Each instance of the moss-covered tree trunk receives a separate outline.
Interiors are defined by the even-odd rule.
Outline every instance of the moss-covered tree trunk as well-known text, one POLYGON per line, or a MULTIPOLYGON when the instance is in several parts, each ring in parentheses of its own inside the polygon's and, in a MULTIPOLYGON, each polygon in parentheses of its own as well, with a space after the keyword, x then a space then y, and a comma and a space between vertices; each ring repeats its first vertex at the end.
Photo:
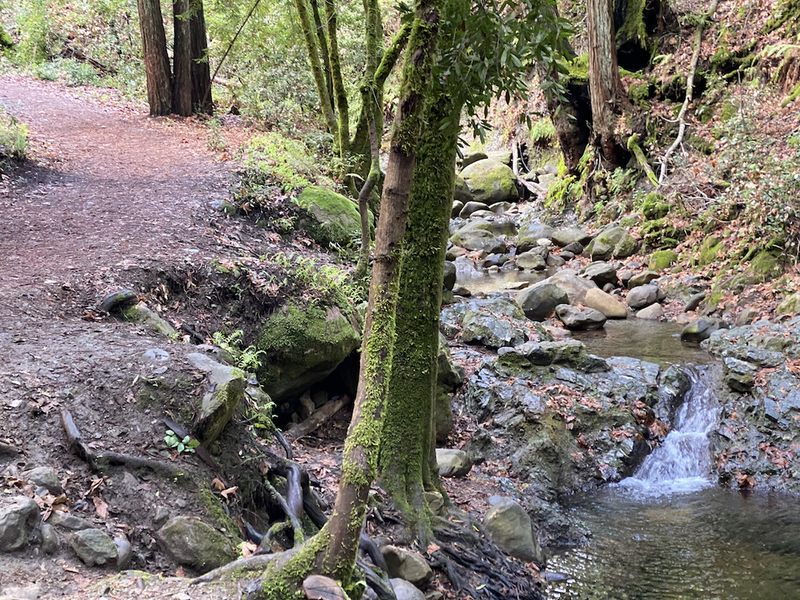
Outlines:
POLYGON ((203 4, 202 0, 192 0, 193 9, 190 24, 191 46, 191 88, 192 106, 194 111, 209 114, 213 113, 213 100, 211 86, 210 64, 208 58, 208 46, 203 4))
POLYGON ((166 40, 159 0, 138 0, 138 9, 146 76, 147 94, 151 117, 169 114, 172 108, 171 77, 169 59, 167 53, 166 40))
POLYGON ((334 96, 334 92, 331 74, 331 66, 328 48, 327 37, 325 31, 325 26, 322 21, 317 0, 310 0, 314 21, 316 27, 318 42, 325 77, 327 92, 332 103, 334 96))
POLYGON ((396 338, 392 368, 392 384, 388 396, 380 460, 381 483, 420 539, 425 542, 430 532, 428 513, 422 492, 437 490, 438 474, 435 470, 435 434, 433 422, 439 343, 439 321, 443 283, 443 271, 455 180, 455 165, 461 104, 454 105, 444 93, 433 93, 427 103, 426 127, 421 140, 412 186, 407 227, 404 239, 399 296, 396 318, 396 338))
POLYGON ((192 107, 191 50, 190 0, 176 0, 173 5, 174 44, 173 57, 173 75, 172 112, 182 116, 190 116, 193 111, 192 107))
POLYGON ((340 53, 338 47, 337 14, 334 0, 325 0, 325 11, 327 26, 328 49, 336 106, 338 113, 338 132, 333 132, 338 138, 338 145, 341 157, 346 158, 350 152, 349 113, 347 94, 342 77, 340 53))

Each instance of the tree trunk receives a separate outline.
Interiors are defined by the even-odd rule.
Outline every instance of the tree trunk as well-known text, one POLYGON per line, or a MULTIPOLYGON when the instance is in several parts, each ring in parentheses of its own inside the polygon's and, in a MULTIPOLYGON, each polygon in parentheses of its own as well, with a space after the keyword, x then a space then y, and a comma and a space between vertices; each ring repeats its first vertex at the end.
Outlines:
POLYGON ((327 25, 328 50, 336 105, 338 112, 338 122, 339 126, 338 137, 338 146, 341 158, 345 158, 350 154, 349 120, 349 110, 346 90, 343 82, 341 70, 341 60, 338 47, 337 14, 334 0, 325 0, 325 10, 327 25))
POLYGON ((611 5, 610 0, 587 0, 588 58, 588 68, 592 113, 594 143, 605 165, 611 169, 620 166, 620 158, 615 133, 616 105, 620 84, 616 55, 616 46, 611 5))
POLYGON ((211 84, 210 66, 208 54, 207 34, 202 0, 192 0, 191 3, 194 7, 190 23, 191 47, 191 102, 194 111, 209 114, 213 113, 213 102, 211 84))
POLYGON ((324 26, 321 19, 317 0, 310 0, 310 4, 316 29, 320 53, 322 60, 322 65, 324 72, 329 99, 333 100, 334 94, 333 85, 331 75, 331 67, 328 49, 328 44, 324 26))
POLYGON ((174 42, 173 67, 172 112, 182 116, 190 116, 193 112, 192 108, 191 47, 190 0, 176 0, 173 5, 174 42))
POLYGON ((455 165, 461 105, 454 105, 444 93, 433 95, 427 104, 426 119, 427 126, 420 142, 417 165, 412 182, 408 221, 403 246, 400 287, 396 318, 396 337, 392 367, 392 385, 388 396, 380 459, 381 483, 424 546, 430 534, 429 513, 423 499, 423 491, 437 489, 438 476, 435 460, 434 402, 436 397, 439 327, 443 282, 443 273, 455 179, 455 165))
POLYGON ((159 0, 138 0, 138 7, 143 53, 146 75, 148 101, 151 116, 159 116, 169 114, 172 108, 170 67, 166 44, 166 40, 159 0))

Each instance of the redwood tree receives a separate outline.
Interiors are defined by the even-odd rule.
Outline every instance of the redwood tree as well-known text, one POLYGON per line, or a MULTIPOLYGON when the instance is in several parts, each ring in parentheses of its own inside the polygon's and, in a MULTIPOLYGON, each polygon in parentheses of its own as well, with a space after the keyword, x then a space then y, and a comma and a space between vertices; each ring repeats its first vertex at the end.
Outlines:
POLYGON ((147 94, 151 117, 169 114, 172 109, 172 98, 170 66, 166 45, 166 39, 159 0, 138 0, 138 8, 147 86, 147 94))

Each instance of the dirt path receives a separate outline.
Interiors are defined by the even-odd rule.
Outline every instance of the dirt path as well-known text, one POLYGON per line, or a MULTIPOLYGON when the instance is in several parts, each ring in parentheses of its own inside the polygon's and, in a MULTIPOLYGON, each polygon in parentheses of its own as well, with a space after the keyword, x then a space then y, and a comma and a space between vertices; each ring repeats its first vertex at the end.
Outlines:
POLYGON ((7 309, 57 283, 90 278, 107 268, 175 258, 180 253, 213 245, 203 213, 208 211, 210 202, 225 198, 228 167, 216 161, 206 146, 204 130, 192 121, 147 118, 147 114, 79 98, 57 85, 4 75, 0 80, 0 105, 29 126, 31 153, 37 166, 25 173, 26 183, 7 182, 0 186, 0 301, 7 309))

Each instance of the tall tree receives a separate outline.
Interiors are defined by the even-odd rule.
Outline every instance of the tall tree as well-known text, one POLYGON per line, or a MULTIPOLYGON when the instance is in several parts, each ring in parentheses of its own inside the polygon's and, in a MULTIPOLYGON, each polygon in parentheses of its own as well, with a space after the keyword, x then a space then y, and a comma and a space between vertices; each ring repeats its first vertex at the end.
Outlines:
POLYGON ((209 114, 213 113, 213 102, 211 84, 210 64, 208 54, 208 45, 203 0, 192 0, 192 7, 190 23, 191 86, 191 102, 194 111, 209 114))
POLYGON ((170 113, 172 109, 172 92, 170 66, 166 45, 166 39, 159 0, 138 0, 138 8, 146 76, 148 101, 151 116, 162 116, 170 113))
POLYGON ((173 58, 172 112, 182 116, 189 116, 193 113, 192 98, 192 64, 190 0, 174 0, 173 6, 174 47, 173 58))

